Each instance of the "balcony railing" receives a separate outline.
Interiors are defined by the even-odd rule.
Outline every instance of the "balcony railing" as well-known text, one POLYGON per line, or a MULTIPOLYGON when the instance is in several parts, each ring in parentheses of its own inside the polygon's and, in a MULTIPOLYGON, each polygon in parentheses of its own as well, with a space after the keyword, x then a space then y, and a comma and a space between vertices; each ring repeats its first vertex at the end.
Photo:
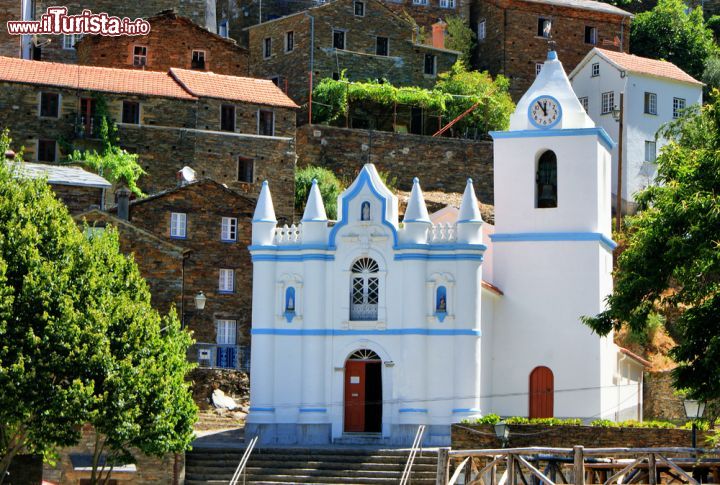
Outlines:
POLYGON ((239 370, 245 372, 250 372, 250 349, 248 345, 236 345, 205 343, 196 343, 192 347, 189 353, 190 360, 197 362, 199 367, 204 368, 230 369, 239 370))

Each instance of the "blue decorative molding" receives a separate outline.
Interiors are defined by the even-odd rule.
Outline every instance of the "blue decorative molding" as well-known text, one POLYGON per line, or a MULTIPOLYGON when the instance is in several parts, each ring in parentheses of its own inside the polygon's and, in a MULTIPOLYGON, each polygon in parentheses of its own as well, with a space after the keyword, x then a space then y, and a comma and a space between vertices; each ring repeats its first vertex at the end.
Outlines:
POLYGON ((254 412, 252 411, 259 412, 274 412, 276 408, 272 407, 252 407, 252 405, 249 409, 250 412, 254 412))
POLYGON ((534 242, 557 241, 594 241, 598 242, 604 247, 610 251, 614 250, 617 246, 616 242, 601 233, 585 232, 556 232, 554 233, 498 233, 489 235, 491 239, 494 243, 509 242, 534 242))
POLYGON ((373 184, 367 169, 363 168, 357 180, 357 183, 353 191, 344 196, 342 205, 343 207, 341 219, 332 227, 329 238, 329 243, 330 249, 336 249, 335 239, 339 230, 348 224, 349 216, 349 202, 353 200, 361 191, 363 187, 367 184, 371 191, 382 203, 381 218, 382 224, 390 228, 393 236, 393 242, 396 247, 398 240, 397 229, 391 222, 386 219, 387 199, 382 195, 378 191, 373 184))
POLYGON ((249 245, 248 248, 249 251, 256 251, 260 250, 265 251, 291 251, 314 250, 331 250, 328 246, 324 244, 308 244, 306 245, 281 245, 283 246, 271 245, 264 246, 262 245, 249 245))
POLYGON ((414 253, 402 253, 394 255, 394 260, 398 261, 409 260, 436 260, 440 261, 451 260, 466 260, 482 262, 484 257, 482 254, 436 254, 414 253))
POLYGON ((380 330, 324 329, 314 329, 310 328, 302 329, 276 328, 251 328, 251 334, 256 335, 308 336, 353 336, 376 335, 414 335, 437 336, 469 336, 480 337, 482 332, 478 329, 439 329, 417 328, 407 328, 380 330))
POLYGON ((553 130, 527 130, 505 131, 494 131, 488 132, 494 139, 519 138, 554 137, 565 136, 597 136, 602 144, 610 151, 617 145, 602 127, 595 127, 593 128, 577 128, 553 130))
POLYGON ((468 250, 485 251, 488 247, 484 244, 472 244, 468 243, 448 244, 426 244, 406 243, 404 244, 399 244, 394 246, 393 249, 397 251, 402 250, 424 250, 437 251, 460 250, 468 250))
POLYGON ((401 408, 400 410, 399 408, 399 413, 428 413, 428 409, 424 408, 401 408))
POLYGON ((256 254, 252 255, 252 262, 269 261, 295 262, 310 261, 332 261, 335 259, 334 255, 320 254, 308 254, 292 255, 270 254, 256 254))
POLYGON ((479 413, 482 411, 478 408, 455 408, 451 411, 454 413, 479 413))
POLYGON ((327 408, 313 408, 307 407, 309 408, 300 407, 299 410, 300 413, 325 413, 327 412, 327 408))

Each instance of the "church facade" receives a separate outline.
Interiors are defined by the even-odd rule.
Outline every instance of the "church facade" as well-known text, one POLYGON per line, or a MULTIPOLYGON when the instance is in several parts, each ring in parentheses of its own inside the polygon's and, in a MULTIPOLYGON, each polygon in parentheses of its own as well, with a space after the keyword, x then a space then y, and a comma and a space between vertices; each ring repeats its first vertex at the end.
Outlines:
POLYGON ((612 140, 588 118, 573 92, 555 53, 551 51, 538 79, 520 101, 508 131, 494 132, 496 227, 484 227, 472 182, 468 180, 456 222, 433 223, 424 203, 419 181, 415 178, 408 206, 400 223, 397 200, 372 165, 366 165, 352 185, 338 197, 338 221, 328 221, 317 184, 313 185, 300 226, 277 227, 269 186, 264 183, 254 215, 251 251, 254 269, 252 334, 251 405, 245 433, 259 434, 262 444, 321 444, 362 439, 385 445, 410 445, 418 425, 426 425, 425 444, 448 445, 451 424, 490 413, 506 416, 603 418, 612 419, 640 418, 642 367, 607 338, 598 337, 582 324, 581 316, 598 314, 611 290, 612 253, 609 174, 612 140))

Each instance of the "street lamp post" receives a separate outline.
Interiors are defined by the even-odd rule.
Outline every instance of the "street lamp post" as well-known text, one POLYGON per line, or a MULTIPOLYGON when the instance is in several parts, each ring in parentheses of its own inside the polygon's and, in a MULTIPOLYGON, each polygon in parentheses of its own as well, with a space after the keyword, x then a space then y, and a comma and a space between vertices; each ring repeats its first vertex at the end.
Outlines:
POLYGON ((503 448, 507 447, 509 442, 509 438, 510 432, 508 424, 504 421, 500 421, 494 425, 495 433, 497 437, 501 442, 503 448))
POLYGON ((622 199, 622 180, 623 158, 623 142, 624 120, 624 92, 620 92, 620 97, 619 108, 612 109, 612 114, 615 121, 619 122, 618 149, 617 183, 616 208, 616 231, 621 231, 622 215, 621 209, 622 199))
POLYGON ((687 418, 692 420, 692 447, 697 449, 697 419, 702 418, 704 413, 705 407, 705 402, 697 400, 685 399, 683 403, 686 415, 687 418))

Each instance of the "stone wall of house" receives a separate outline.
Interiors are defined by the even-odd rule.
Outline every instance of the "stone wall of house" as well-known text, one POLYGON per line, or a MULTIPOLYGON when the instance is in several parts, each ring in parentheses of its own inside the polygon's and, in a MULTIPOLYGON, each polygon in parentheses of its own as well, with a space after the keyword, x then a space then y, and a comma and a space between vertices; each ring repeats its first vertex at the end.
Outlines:
POLYGON ((413 0, 382 0, 390 9, 401 15, 406 14, 413 18, 420 28, 424 29, 426 35, 429 40, 432 32, 431 26, 440 19, 447 20, 448 17, 455 16, 459 16, 469 21, 471 1, 467 0, 450 0, 441 3, 441 0, 426 0, 424 4, 415 3, 413 0))
MULTIPOLYGON (((259 109, 273 109, 255 105, 235 103, 237 120, 235 133, 220 131, 220 100, 202 99, 197 102, 170 98, 122 95, 103 93, 109 114, 117 120, 121 119, 122 100, 140 101, 141 105, 140 125, 118 124, 120 145, 129 151, 138 154, 140 164, 147 173, 139 181, 140 188, 148 194, 174 187, 176 183, 176 172, 185 166, 190 166, 197 171, 199 177, 208 177, 228 185, 249 196, 256 197, 262 181, 267 179, 271 183, 278 216, 288 220, 293 218, 295 149, 295 116, 293 110, 275 108, 275 136, 257 136, 257 118, 259 109), (239 181, 238 157, 252 158, 254 169, 252 182, 239 181)), ((36 161, 38 139, 50 139, 58 142, 58 158, 68 155, 69 149, 64 143, 70 142, 76 147, 100 148, 97 140, 77 139, 80 98, 92 98, 95 93, 8 83, 0 83, 0 120, 12 120, 11 134, 15 148, 25 147, 25 160, 36 161), (40 91, 57 92, 61 94, 61 107, 59 119, 39 118, 40 91)))
POLYGON ((423 189, 451 192, 463 192, 468 177, 473 178, 478 198, 484 203, 493 204, 493 151, 491 142, 448 138, 434 138, 426 136, 341 128, 322 125, 305 125, 298 129, 298 166, 319 165, 331 169, 338 175, 349 180, 355 177, 364 164, 372 161, 380 171, 389 173, 391 177, 397 177, 398 188, 410 191, 413 177, 417 175, 420 179, 423 189))
POLYGON ((658 372, 647 372, 644 374, 643 389, 643 415, 645 419, 674 420, 685 420, 686 416, 682 399, 675 395, 675 391, 672 383, 672 377, 669 371, 660 371, 658 372))
POLYGON ((192 54, 194 50, 202 50, 205 54, 205 68, 197 70, 211 71, 220 74, 239 76, 249 76, 247 50, 237 45, 233 40, 220 37, 196 25, 188 19, 179 17, 172 12, 149 19, 152 27, 149 35, 143 36, 122 36, 118 37, 96 36, 85 37, 77 46, 77 58, 79 64, 101 67, 130 68, 167 72, 170 67, 192 69, 192 54), (139 67, 133 66, 133 46, 144 46, 147 50, 147 62, 145 66, 139 67))
POLYGON ((15 20, 22 20, 22 14, 21 9, 22 1, 5 1, 0 3, 0 19, 3 19, 0 23, 0 56, 15 57, 20 57, 21 51, 21 36, 13 35, 8 34, 6 21, 15 20))
POLYGON ((310 44, 314 44, 313 67, 313 87, 324 78, 336 76, 345 69, 347 78, 355 81, 385 79, 394 85, 432 87, 438 76, 424 74, 425 54, 436 57, 437 72, 448 71, 458 56, 453 52, 415 43, 417 36, 411 24, 399 17, 391 14, 383 4, 373 1, 365 1, 365 16, 354 16, 353 0, 339 0, 308 11, 308 15, 297 15, 262 24, 249 29, 249 45, 252 76, 264 78, 279 77, 279 85, 287 90, 288 95, 300 105, 308 101, 310 62, 310 44), (376 40, 378 36, 389 38, 389 56, 376 55, 376 40), (345 30, 345 50, 333 48, 333 29, 345 30), (294 50, 286 53, 285 36, 290 30, 294 35, 294 50), (264 57, 263 47, 265 38, 272 38, 272 55, 268 58, 264 57), (311 15, 314 19, 314 41, 311 33, 311 15))
MULTIPOLYGON (((674 447, 691 446, 691 431, 683 429, 619 428, 606 428, 586 426, 551 426, 529 425, 510 425, 509 447, 525 447, 534 446, 571 448, 576 445, 581 445, 587 448, 614 447, 674 447)), ((461 424, 453 425, 451 433, 452 449, 488 449, 501 448, 502 444, 495 434, 494 427, 490 425, 480 425, 461 424)), ((698 431, 698 445, 705 442, 705 433, 698 431)))
MULTIPOLYGON (((127 17, 133 20, 140 17, 147 18, 165 10, 174 9, 178 14, 188 18, 199 25, 204 26, 209 22, 213 31, 216 27, 214 2, 206 0, 184 0, 179 2, 175 0, 149 0, 120 2, 112 0, 70 0, 62 2, 61 6, 67 6, 69 14, 78 14, 84 9, 89 9, 94 13, 104 13, 122 18, 127 17)), ((54 35, 52 36, 38 36, 38 40, 42 47, 42 60, 57 62, 74 63, 78 60, 75 49, 63 49, 63 35, 54 35)), ((58 5, 57 0, 35 0, 35 18, 39 20, 49 7, 58 5)))
POLYGON ((595 45, 585 43, 585 26, 597 28, 597 46, 607 49, 629 51, 630 18, 618 15, 575 8, 568 8, 550 4, 517 0, 488 0, 481 2, 474 2, 471 11, 471 26, 475 29, 479 21, 486 20, 486 39, 478 42, 474 58, 475 67, 481 70, 488 70, 492 75, 503 74, 511 79, 510 93, 515 100, 519 99, 536 78, 536 65, 546 60, 548 47, 547 39, 538 35, 538 18, 543 17, 552 18, 552 35, 559 58, 568 74, 595 45), (622 45, 611 45, 615 38, 622 41, 622 45))
MULTIPOLYGON (((110 478, 120 483, 126 483, 136 485, 171 485, 175 483, 183 483, 184 477, 184 454, 168 454, 161 458, 148 456, 134 449, 134 455, 136 459, 136 472, 119 472, 115 470, 110 478)), ((82 430, 82 436, 80 442, 76 446, 59 449, 58 458, 54 466, 45 463, 43 470, 43 479, 50 482, 65 485, 76 485, 80 479, 90 478, 90 472, 84 471, 75 471, 69 455, 92 455, 94 451, 95 435, 93 428, 89 425, 85 425, 82 430)))
POLYGON ((100 208, 102 200, 103 190, 95 187, 76 186, 53 184, 52 189, 58 199, 60 199, 68 208, 71 215, 75 215, 89 210, 95 208, 100 208))

